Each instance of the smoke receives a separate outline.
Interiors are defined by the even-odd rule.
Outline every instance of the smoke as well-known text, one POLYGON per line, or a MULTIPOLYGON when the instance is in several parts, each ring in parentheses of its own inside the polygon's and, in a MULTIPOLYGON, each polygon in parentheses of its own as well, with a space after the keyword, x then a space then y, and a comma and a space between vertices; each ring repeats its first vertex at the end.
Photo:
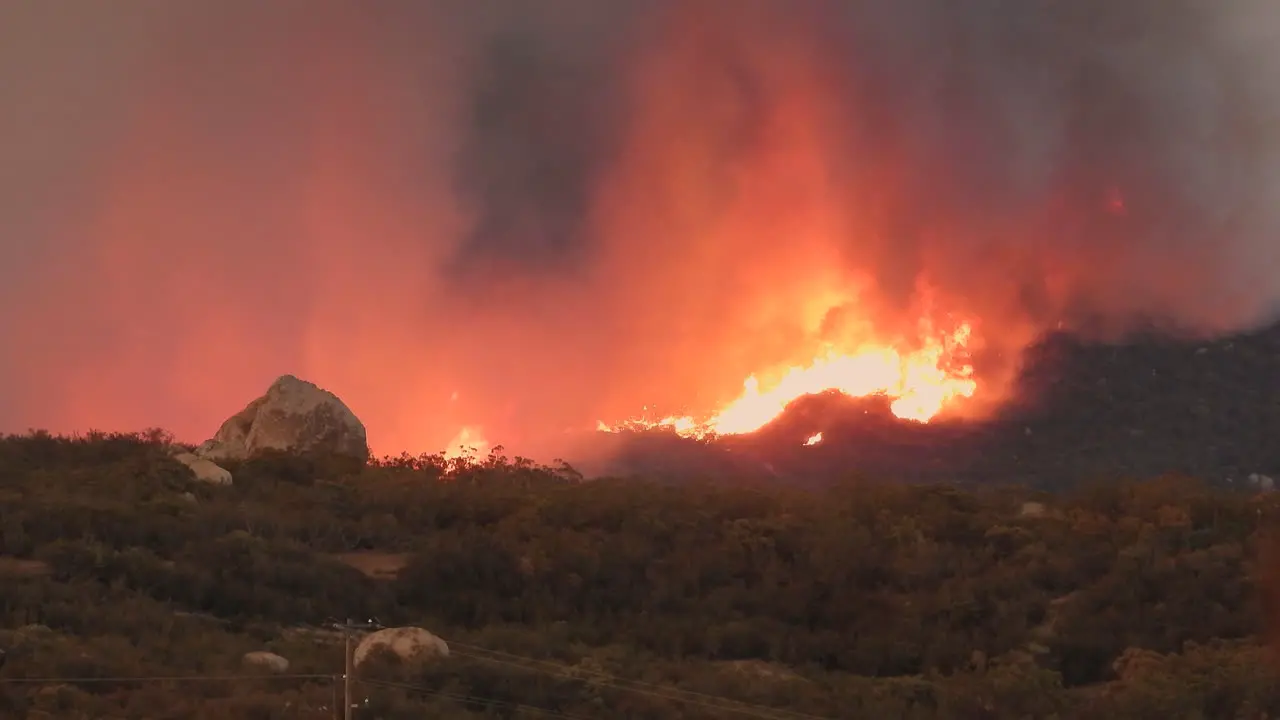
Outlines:
POLYGON ((367 423, 375 452, 438 450, 464 425, 521 451, 552 453, 563 430, 624 419, 649 407, 706 412, 735 395, 746 375, 810 358, 827 343, 918 343, 923 324, 972 323, 983 397, 998 401, 1021 348, 1045 329, 1065 324, 1113 333, 1156 317, 1209 334, 1245 329, 1270 318, 1280 297, 1280 210, 1271 200, 1280 189, 1278 12, 1263 0, 1083 0, 670 1, 501 3, 194 0, 181 4, 131 0, 128 12, 14 3, 0 10, 0 328, 0 430, 166 427, 197 442, 279 375, 290 371, 338 392, 367 423))

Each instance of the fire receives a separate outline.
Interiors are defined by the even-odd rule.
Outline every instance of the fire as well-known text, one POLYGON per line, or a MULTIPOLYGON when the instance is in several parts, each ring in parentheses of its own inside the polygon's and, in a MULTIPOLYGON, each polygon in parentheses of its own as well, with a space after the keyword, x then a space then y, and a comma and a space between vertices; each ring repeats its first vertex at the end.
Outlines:
POLYGON ((489 451, 490 445, 480 428, 465 425, 448 444, 442 454, 448 460, 472 458, 482 456, 489 451))
MULTIPOLYGON (((926 424, 957 399, 972 397, 977 389, 972 366, 962 357, 972 332, 970 325, 964 323, 952 333, 933 339, 914 351, 904 351, 889 345, 868 344, 844 354, 831 347, 803 366, 791 366, 772 373, 777 379, 767 384, 754 374, 745 380, 742 393, 711 416, 700 421, 690 416, 673 416, 654 421, 632 420, 617 426, 599 425, 599 429, 609 431, 624 429, 668 427, 684 437, 704 437, 750 433, 758 430, 780 415, 789 404, 802 396, 835 391, 854 397, 882 394, 892 398, 891 410, 898 418, 926 424)), ((808 446, 822 442, 820 433, 808 439, 808 446)))
POLYGON ((824 437, 823 432, 817 432, 812 435, 806 440, 805 445, 807 446, 811 446, 819 444, 823 441, 824 437))

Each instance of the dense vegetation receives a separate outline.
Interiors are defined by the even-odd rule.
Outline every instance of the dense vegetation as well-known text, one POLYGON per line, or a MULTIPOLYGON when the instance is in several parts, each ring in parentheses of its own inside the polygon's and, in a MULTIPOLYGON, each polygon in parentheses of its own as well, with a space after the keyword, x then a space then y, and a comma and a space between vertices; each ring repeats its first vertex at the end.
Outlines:
POLYGON ((921 486, 848 482, 821 492, 583 480, 570 470, 496 458, 472 464, 406 458, 353 469, 316 459, 276 456, 233 465, 234 487, 196 486, 157 434, 73 440, 38 434, 0 439, 0 643, 8 654, 0 675, 0 717, 105 718, 332 718, 335 674, 342 672, 342 647, 333 634, 314 630, 331 618, 376 618, 388 625, 424 626, 452 643, 452 657, 414 667, 385 660, 360 672, 360 718, 600 717, 639 718, 1259 718, 1280 713, 1280 690, 1259 637, 1263 619, 1254 557, 1274 503, 1271 496, 1224 490, 1181 479, 1095 486, 1051 496, 1014 488, 921 486), (241 658, 254 650, 271 650, 292 661, 286 676, 245 670, 241 658), (350 555, 401 559, 405 565, 393 579, 376 579, 355 568, 350 555))

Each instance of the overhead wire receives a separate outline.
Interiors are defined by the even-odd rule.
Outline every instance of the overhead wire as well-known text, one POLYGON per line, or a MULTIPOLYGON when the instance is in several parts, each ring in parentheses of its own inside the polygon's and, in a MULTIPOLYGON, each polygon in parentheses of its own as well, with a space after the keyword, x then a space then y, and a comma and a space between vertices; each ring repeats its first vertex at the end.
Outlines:
POLYGON ((772 707, 700 692, 620 677, 600 671, 574 668, 570 669, 560 664, 454 641, 446 641, 452 654, 494 664, 503 665, 534 672, 543 672, 574 680, 584 681, 614 689, 707 708, 770 720, 828 720, 820 716, 772 707))
MULTIPOLYGON (((222 682, 272 680, 327 680, 335 683, 341 680, 342 674, 288 674, 246 675, 180 676, 164 675, 142 676, 76 677, 47 676, 43 677, 0 677, 0 684, 19 684, 42 685, 99 683, 159 682, 222 682)), ((516 710, 522 710, 565 720, 592 720, 584 717, 502 699, 437 690, 423 686, 366 678, 352 677, 356 683, 375 687, 403 689, 461 702, 479 703, 516 710)))
MULTIPOLYGON (((718 711, 732 713, 769 720, 829 720, 821 716, 746 702, 726 697, 613 675, 602 671, 579 668, 570 668, 558 663, 455 641, 447 641, 451 654, 486 663, 514 668, 528 672, 541 673, 662 700, 678 702, 718 711)), ((342 674, 293 673, 288 674, 166 675, 59 677, 0 677, 0 684, 72 684, 170 682, 231 682, 297 680, 323 680, 336 683, 342 678, 342 674)), ((406 689, 464 702, 480 702, 574 720, 587 720, 561 712, 510 701, 438 690, 422 686, 370 678, 362 678, 357 675, 352 678, 355 682, 377 687, 406 689)))
POLYGON ((502 699, 479 696, 434 689, 424 686, 414 684, 371 679, 362 679, 357 677, 352 679, 357 683, 370 686, 408 690, 465 703, 480 703, 512 710, 522 710, 550 717, 561 718, 565 720, 592 720, 582 716, 502 699))
POLYGON ((601 671, 578 668, 570 669, 558 663, 491 649, 458 641, 444 639, 452 654, 494 664, 511 666, 527 671, 548 673, 573 680, 582 681, 609 688, 707 708, 731 712, 769 720, 828 720, 821 716, 757 704, 711 694, 628 678, 624 678, 601 671))
POLYGON ((69 677, 48 676, 44 677, 0 677, 0 684, 59 684, 117 683, 138 682, 194 682, 284 680, 288 679, 333 680, 342 676, 331 674, 276 674, 207 675, 165 676, 161 675, 149 676, 69 677))

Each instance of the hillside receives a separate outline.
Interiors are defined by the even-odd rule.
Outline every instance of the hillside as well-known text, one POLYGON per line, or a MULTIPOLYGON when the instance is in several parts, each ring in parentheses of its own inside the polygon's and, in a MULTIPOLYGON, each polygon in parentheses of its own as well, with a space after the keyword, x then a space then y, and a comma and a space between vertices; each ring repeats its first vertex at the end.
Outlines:
POLYGON ((924 426, 895 419, 882 398, 854 399, 832 395, 801 398, 773 423, 753 435, 725 438, 711 445, 656 432, 631 437, 612 469, 615 473, 645 476, 747 474, 760 481, 780 480, 791 485, 819 486, 851 473, 916 482, 1016 483, 1054 489, 1106 478, 1149 477, 1168 473, 1187 474, 1219 482, 1238 481, 1252 473, 1280 475, 1280 325, 1256 332, 1210 341, 1181 340, 1152 334, 1113 344, 1086 343, 1066 334, 1047 337, 1026 356, 1016 402, 988 423, 938 422, 924 426), (824 443, 806 448, 803 441, 818 430, 824 433, 824 443))
POLYGON ((0 673, 0 717, 89 718, 330 718, 342 653, 333 633, 315 629, 335 617, 425 627, 450 642, 452 656, 424 665, 377 664, 359 671, 361 718, 733 718, 1259 717, 1280 712, 1280 690, 1257 638, 1263 623, 1254 585, 1256 547, 1276 500, 1179 480, 1090 486, 1051 497, 1014 489, 839 481, 822 491, 580 479, 571 473, 501 460, 461 466, 432 458, 377 464, 350 474, 319 460, 274 456, 233 465, 234 487, 194 485, 157 436, 71 440, 40 436, 0 439, 0 647, 7 651, 0 673), (245 669, 245 652, 274 651, 292 663, 285 675, 245 669))

